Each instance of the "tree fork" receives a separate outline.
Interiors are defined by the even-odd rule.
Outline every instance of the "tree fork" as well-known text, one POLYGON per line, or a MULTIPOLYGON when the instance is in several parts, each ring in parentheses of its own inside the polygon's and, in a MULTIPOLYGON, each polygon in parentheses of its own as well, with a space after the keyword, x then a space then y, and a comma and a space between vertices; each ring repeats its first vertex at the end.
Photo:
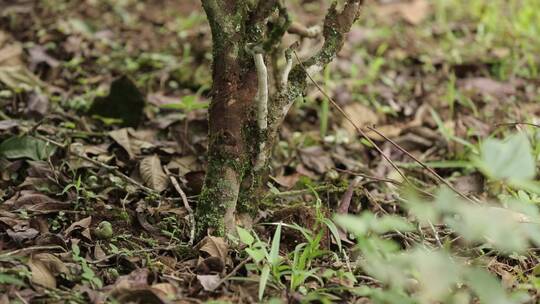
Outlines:
POLYGON ((290 24, 286 9, 279 0, 201 0, 212 31, 213 47, 213 62, 212 73, 213 83, 209 113, 209 133, 208 166, 203 189, 198 201, 196 214, 197 232, 198 239, 207 234, 222 235, 234 228, 238 201, 241 209, 253 209, 263 186, 273 145, 278 135, 279 127, 292 104, 297 98, 302 97, 307 84, 306 71, 310 73, 322 70, 336 55, 341 48, 346 34, 357 17, 362 0, 347 0, 342 10, 338 12, 334 2, 325 17, 323 33, 324 42, 322 48, 313 56, 304 62, 293 67, 291 51, 287 51, 286 65, 281 72, 281 81, 276 86, 275 94, 269 97, 268 76, 265 62, 269 62, 269 55, 275 51, 290 24))

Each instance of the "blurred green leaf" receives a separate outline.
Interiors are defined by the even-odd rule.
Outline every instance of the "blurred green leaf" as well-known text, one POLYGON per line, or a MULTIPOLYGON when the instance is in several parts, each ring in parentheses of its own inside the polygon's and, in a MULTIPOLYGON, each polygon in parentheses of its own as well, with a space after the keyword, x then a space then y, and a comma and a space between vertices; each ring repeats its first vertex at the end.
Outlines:
POLYGON ((484 271, 477 269, 471 269, 466 275, 468 283, 480 299, 481 303, 500 304, 506 304, 519 303, 510 299, 498 280, 490 274, 484 271))
POLYGON ((258 294, 259 300, 262 300, 267 283, 270 273, 270 267, 269 265, 265 265, 262 270, 260 279, 259 288, 258 294))
POLYGON ((200 101, 198 96, 196 95, 189 95, 182 97, 181 103, 171 103, 162 105, 161 108, 166 109, 185 110, 183 111, 189 112, 195 110, 208 108, 209 103, 204 101, 200 101))
POLYGON ((536 168, 529 141, 525 135, 521 134, 517 134, 511 136, 504 140, 500 140, 491 138, 486 140, 481 146, 481 156, 476 162, 477 166, 489 177, 499 180, 513 180, 517 181, 534 179, 536 168))
POLYGON ((23 286, 26 284, 23 281, 16 277, 8 274, 6 273, 0 273, 0 284, 23 286))
POLYGON ((29 136, 24 136, 20 137, 14 136, 3 141, 0 145, 0 157, 4 157, 10 159, 14 159, 27 158, 33 160, 42 160, 46 159, 53 154, 57 147, 55 147, 42 140, 29 136))
POLYGON ((355 235, 364 235, 366 234, 368 230, 368 226, 367 225, 361 218, 357 216, 347 215, 336 215, 334 220, 338 225, 342 227, 349 232, 354 234, 355 235))

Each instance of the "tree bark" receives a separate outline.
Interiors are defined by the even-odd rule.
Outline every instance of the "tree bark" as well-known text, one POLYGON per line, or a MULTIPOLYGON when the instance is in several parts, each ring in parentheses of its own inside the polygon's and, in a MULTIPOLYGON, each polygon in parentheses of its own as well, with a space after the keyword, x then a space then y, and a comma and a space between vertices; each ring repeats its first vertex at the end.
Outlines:
MULTIPOLYGON (((209 132, 208 165, 204 185, 198 201, 196 213, 196 234, 200 238, 207 234, 222 235, 234 229, 236 209, 253 210, 260 195, 273 145, 277 137, 279 127, 293 102, 302 95, 307 85, 306 72, 318 72, 333 59, 343 44, 344 38, 356 18, 361 0, 348 0, 342 11, 338 12, 334 3, 326 16, 323 34, 325 41, 320 51, 311 58, 306 61, 283 73, 284 81, 276 89, 276 93, 267 100, 267 105, 261 106, 260 102, 268 97, 269 91, 264 84, 267 80, 266 69, 261 68, 279 43, 289 24, 288 14, 278 0, 201 0, 212 30, 213 48, 213 63, 212 72, 213 84, 211 96, 212 100, 209 109, 209 132), (267 23, 272 18, 272 24, 267 23)), ((288 59, 292 60, 290 53, 288 59)))

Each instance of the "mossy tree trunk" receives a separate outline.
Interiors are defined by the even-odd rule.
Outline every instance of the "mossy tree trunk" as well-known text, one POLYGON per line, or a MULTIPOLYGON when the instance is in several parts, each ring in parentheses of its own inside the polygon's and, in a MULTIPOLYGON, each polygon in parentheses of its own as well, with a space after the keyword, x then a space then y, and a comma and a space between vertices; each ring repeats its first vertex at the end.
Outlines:
POLYGON ((292 103, 303 94, 307 84, 306 73, 320 71, 333 59, 342 46, 345 37, 357 16, 361 0, 348 0, 339 13, 334 2, 326 16, 323 33, 324 43, 322 47, 315 55, 304 62, 292 67, 292 58, 289 51, 287 58, 287 63, 280 73, 282 81, 276 85, 275 94, 269 98, 268 77, 264 63, 279 50, 278 46, 290 23, 286 10, 279 0, 201 0, 211 28, 213 43, 213 78, 212 99, 209 110, 209 132, 208 165, 203 189, 198 201, 196 215, 197 235, 200 239, 205 235, 223 235, 234 228, 236 209, 254 209, 263 185, 273 144, 278 134, 278 129, 292 103))

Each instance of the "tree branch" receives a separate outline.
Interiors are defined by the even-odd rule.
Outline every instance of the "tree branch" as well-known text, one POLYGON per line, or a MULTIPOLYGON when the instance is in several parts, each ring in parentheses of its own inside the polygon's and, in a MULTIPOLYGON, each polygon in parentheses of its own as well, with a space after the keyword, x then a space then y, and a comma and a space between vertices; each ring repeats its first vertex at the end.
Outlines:
POLYGON ((260 131, 265 131, 268 125, 267 120, 268 110, 267 106, 268 100, 268 75, 266 66, 264 62, 264 56, 262 52, 254 53, 254 59, 257 72, 258 82, 258 88, 256 100, 257 108, 257 121, 260 131))
POLYGON ((327 64, 333 60, 342 47, 347 34, 352 26, 358 15, 363 0, 347 0, 341 12, 336 10, 337 2, 332 4, 325 18, 323 33, 324 41, 323 45, 317 53, 302 63, 296 64, 288 74, 287 80, 282 80, 282 84, 287 84, 281 87, 274 99, 272 105, 270 112, 271 119, 274 128, 277 128, 288 111, 293 102, 298 98, 302 96, 304 91, 307 86, 307 75, 318 72, 324 68, 327 64))
POLYGON ((312 70, 321 71, 328 63, 332 61, 337 54, 342 48, 346 35, 349 31, 358 16, 360 7, 364 0, 349 0, 346 3, 342 11, 338 12, 336 8, 337 2, 333 2, 325 18, 323 32, 324 40, 324 44, 319 52, 307 60, 304 64, 308 71, 312 70))
MULTIPOLYGON (((262 52, 258 52, 254 54, 255 65, 257 70, 258 84, 258 88, 256 100, 257 110, 257 122, 260 134, 264 134, 267 130, 268 126, 268 75, 266 66, 264 62, 264 56, 262 52)), ((263 167, 266 161, 265 141, 263 139, 259 144, 259 150, 254 168, 257 170, 263 167)))

